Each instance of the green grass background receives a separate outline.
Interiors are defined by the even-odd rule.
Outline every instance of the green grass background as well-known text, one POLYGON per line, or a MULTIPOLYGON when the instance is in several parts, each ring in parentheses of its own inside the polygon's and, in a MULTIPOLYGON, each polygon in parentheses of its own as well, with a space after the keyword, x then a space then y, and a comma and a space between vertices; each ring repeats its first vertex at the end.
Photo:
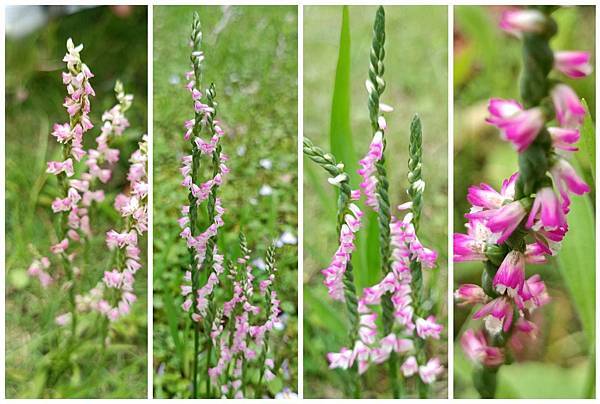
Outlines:
MULTIPOLYGON (((199 12, 203 33, 203 49, 206 55, 203 88, 213 81, 216 85, 219 117, 226 134, 222 142, 223 152, 230 156, 229 166, 231 171, 219 192, 226 210, 224 217, 225 225, 219 233, 220 251, 234 257, 238 254, 238 234, 241 229, 246 233, 253 258, 262 257, 272 238, 278 238, 285 230, 297 235, 297 8, 293 6, 264 7, 260 6, 237 7, 203 6, 183 7, 154 7, 154 334, 154 397, 190 397, 190 372, 186 365, 192 356, 193 344, 189 318, 178 308, 182 301, 179 286, 188 261, 187 249, 179 234, 180 206, 187 201, 187 192, 181 186, 180 159, 183 154, 189 154, 189 144, 183 140, 183 122, 193 116, 193 108, 185 85, 184 72, 189 70, 189 38, 193 11, 199 12), (271 196, 260 196, 259 191, 266 184, 274 190, 271 196), (272 168, 267 170, 259 165, 262 159, 271 160, 272 168), (175 349, 177 341, 183 341, 183 351, 175 349)), ((287 359, 289 370, 287 377, 280 374, 269 386, 270 393, 275 394, 285 387, 297 391, 297 245, 287 245, 277 250, 278 280, 275 287, 281 298, 286 321, 285 330, 273 334, 278 357, 287 359)))
MULTIPOLYGON (((385 115, 388 123, 386 160, 390 182, 390 198, 393 207, 406 201, 409 125, 413 114, 419 113, 423 124, 424 154, 423 177, 426 183, 424 209, 421 221, 421 238, 424 244, 437 250, 439 254, 439 268, 435 277, 428 277, 428 288, 437 304, 434 311, 442 324, 446 324, 447 246, 447 30, 447 8, 436 6, 386 6, 385 78, 387 86, 381 101, 394 107, 395 111, 385 115)), ((348 326, 343 305, 331 301, 322 282, 320 271, 327 266, 336 247, 335 220, 336 196, 323 171, 310 160, 304 159, 304 398, 340 397, 345 395, 348 383, 346 372, 329 370, 325 356, 327 352, 338 351, 347 341, 348 326)), ((330 150, 329 134, 333 89, 339 48, 342 6, 306 6, 304 12, 304 134, 325 150, 330 150)), ((351 134, 358 161, 366 152, 372 136, 369 122, 365 84, 368 70, 373 21, 376 7, 349 7, 350 32, 351 134)), ((390 397, 386 366, 375 366, 363 377, 363 397, 390 397)), ((376 253, 354 269, 358 287, 362 288, 380 281, 380 270, 376 253)), ((446 397, 446 383, 443 376, 433 387, 431 396, 446 397)), ((441 338, 439 355, 445 363, 445 337, 441 338)), ((376 252, 378 243, 371 242, 376 252)))
MULTIPOLYGON (((110 255, 104 244, 104 233, 121 220, 112 207, 114 196, 125 189, 128 156, 137 146, 137 141, 146 130, 147 58, 147 12, 145 7, 136 7, 128 17, 117 17, 109 7, 97 7, 53 19, 45 26, 22 39, 6 39, 6 202, 6 312, 5 317, 6 397, 47 397, 52 398, 75 397, 146 397, 147 373, 146 265, 136 275, 136 289, 139 299, 133 307, 132 313, 117 324, 111 334, 113 341, 104 357, 99 354, 99 332, 95 315, 85 316, 79 325, 80 341, 74 361, 77 366, 61 375, 53 389, 44 388, 45 370, 52 360, 52 352, 66 336, 54 323, 55 316, 65 311, 68 306, 66 292, 54 289, 42 290, 37 281, 29 278, 26 271, 33 258, 32 250, 47 256, 49 246, 57 242, 54 230, 51 202, 58 194, 55 176, 45 174, 46 161, 59 159, 60 149, 50 133, 53 123, 65 121, 68 117, 62 105, 66 92, 61 77, 67 37, 72 37, 76 44, 83 43, 82 58, 96 76, 91 82, 98 95, 92 100, 91 118, 96 127, 86 134, 86 146, 92 147, 99 132, 102 112, 115 104, 113 89, 116 79, 122 80, 128 93, 135 94, 134 105, 127 114, 132 125, 118 141, 122 156, 111 181, 103 187, 107 195, 106 201, 98 205, 97 214, 90 219, 95 236, 85 252, 87 265, 82 265, 81 291, 88 290, 98 282, 109 265, 110 255)), ((139 244, 144 252, 146 242, 139 244)))
MULTIPOLYGON (((526 349, 514 355, 517 363, 500 369, 497 397, 510 398, 535 398, 588 397, 593 394, 594 372, 594 300, 595 296, 594 231, 595 216, 593 209, 595 190, 592 186, 592 194, 585 197, 573 197, 574 205, 569 216, 570 230, 559 254, 560 260, 553 259, 545 266, 528 266, 528 276, 539 272, 548 286, 552 302, 537 312, 534 318, 541 331, 536 341, 526 343, 526 349)), ((470 184, 485 182, 499 189, 502 179, 511 175, 517 169, 517 155, 511 145, 501 140, 496 129, 484 122, 488 99, 492 97, 518 98, 518 80, 521 67, 521 41, 502 32, 497 26, 503 7, 455 6, 454 69, 455 106, 454 135, 454 231, 464 232, 464 214, 470 208, 465 198, 470 184)), ((590 50, 595 61, 594 7, 567 7, 553 13, 560 31, 550 44, 554 50, 590 50)), ((470 307, 464 308, 456 307, 454 312, 455 364, 455 398, 478 397, 472 383, 472 365, 465 357, 460 346, 460 337, 467 328, 480 326, 480 322, 469 320, 471 314, 470 307)), ((565 79, 563 75, 553 72, 551 77, 566 81, 588 104, 591 115, 590 119, 595 117, 595 73, 582 80, 565 79)), ((454 279, 455 288, 464 283, 480 283, 481 265, 476 263, 455 264, 454 279)), ((594 155, 594 147, 587 148, 583 139, 579 145, 582 150, 576 154, 576 164, 589 185, 593 185, 593 164, 586 154, 587 149, 594 155)), ((594 138, 593 124, 591 120, 583 132, 594 138)))

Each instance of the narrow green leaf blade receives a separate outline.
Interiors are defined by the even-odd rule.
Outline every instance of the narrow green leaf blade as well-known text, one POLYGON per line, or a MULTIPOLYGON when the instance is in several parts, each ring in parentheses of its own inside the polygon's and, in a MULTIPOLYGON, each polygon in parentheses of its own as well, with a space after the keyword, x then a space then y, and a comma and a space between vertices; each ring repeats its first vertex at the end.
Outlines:
POLYGON ((168 293, 163 294, 165 313, 168 321, 169 329, 172 338, 175 345, 177 354, 181 362, 181 364, 185 363, 184 353, 184 349, 182 343, 179 333, 178 324, 178 319, 181 315, 176 311, 172 295, 168 293))
POLYGON ((596 157, 595 152, 596 148, 595 143, 595 127, 590 114, 587 103, 584 98, 582 101, 584 105, 586 112, 581 130, 580 153, 577 153, 578 159, 586 171, 590 174, 592 179, 595 181, 595 177, 596 157))
POLYGON ((333 154, 337 159, 345 164, 346 172, 350 174, 352 184, 357 184, 356 161, 356 155, 352 139, 350 115, 351 102, 350 59, 350 33, 349 14, 348 7, 344 5, 342 13, 342 21, 338 59, 336 70, 334 89, 332 104, 330 127, 330 147, 333 154))
POLYGON ((590 197, 572 197, 571 210, 569 214, 569 231, 564 240, 558 259, 560 271, 573 300, 585 334, 588 340, 588 346, 593 348, 595 341, 595 232, 595 221, 593 208, 590 197))

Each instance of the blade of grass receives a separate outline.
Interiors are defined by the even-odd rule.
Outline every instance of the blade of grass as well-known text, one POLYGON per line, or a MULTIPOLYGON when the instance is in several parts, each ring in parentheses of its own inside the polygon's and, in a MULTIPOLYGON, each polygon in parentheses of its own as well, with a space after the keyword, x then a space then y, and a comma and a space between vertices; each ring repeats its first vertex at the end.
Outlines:
POLYGON ((591 175, 591 179, 595 182, 595 169, 596 165, 595 144, 595 127, 591 117, 587 103, 585 99, 582 100, 586 112, 581 130, 581 137, 580 150, 581 152, 576 154, 585 171, 591 175))
POLYGON ((351 95, 350 68, 350 28, 348 7, 344 6, 342 10, 342 20, 338 58, 335 77, 332 104, 330 126, 330 147, 331 151, 337 160, 344 163, 346 172, 350 175, 352 184, 357 184, 358 178, 356 171, 356 155, 352 139, 350 115, 351 95))
POLYGON ((595 221, 592 203, 589 197, 574 197, 572 201, 571 210, 569 214, 569 231, 565 237, 558 259, 560 272, 571 295, 588 342, 588 347, 593 347, 595 339, 595 253, 595 238, 594 225, 595 221))
MULTIPOLYGON (((351 186, 357 186, 359 179, 357 172, 357 155, 353 143, 351 127, 351 83, 350 79, 351 59, 351 46, 349 12, 348 6, 342 6, 342 19, 338 58, 335 76, 330 125, 330 147, 337 160, 344 163, 345 171, 349 174, 351 186)), ((359 291, 368 284, 367 272, 369 262, 367 253, 369 249, 368 240, 377 239, 378 235, 367 236, 358 235, 357 240, 358 247, 352 259, 355 269, 356 284, 359 291)), ((367 229, 371 228, 370 224, 372 215, 366 215, 363 221, 363 226, 367 229)), ((379 272, 378 267, 373 268, 379 272)))
POLYGON ((169 328, 170 333, 176 348, 176 351, 180 361, 180 364, 185 364, 186 362, 184 356, 184 349, 179 333, 178 327, 178 323, 177 319, 180 317, 178 312, 176 312, 174 303, 173 302, 173 296, 169 293, 163 294, 164 306, 168 322, 169 328))

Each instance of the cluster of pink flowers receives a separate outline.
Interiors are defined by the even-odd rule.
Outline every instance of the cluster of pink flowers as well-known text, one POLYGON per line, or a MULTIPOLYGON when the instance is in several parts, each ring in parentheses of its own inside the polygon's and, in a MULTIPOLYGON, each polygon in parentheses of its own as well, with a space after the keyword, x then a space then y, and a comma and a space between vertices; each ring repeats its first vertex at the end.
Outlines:
POLYGON ((213 321, 210 337, 217 352, 217 364, 207 371, 213 385, 220 388, 223 397, 238 398, 243 398, 243 394, 240 388, 245 362, 257 362, 264 357, 264 363, 259 363, 263 370, 262 379, 268 382, 275 378, 274 370, 274 360, 267 355, 266 335, 279 324, 280 304, 276 291, 271 287, 275 278, 276 268, 272 268, 267 279, 258 282, 258 293, 255 289, 256 279, 252 272, 253 268, 248 262, 250 257, 247 255, 238 259, 239 269, 231 268, 228 277, 232 281, 233 291, 231 299, 225 302, 213 321), (254 302, 266 300, 265 307, 266 313, 262 313, 262 309, 254 302), (228 370, 233 362, 233 372, 229 375, 228 370), (224 329, 223 324, 229 324, 224 329))
MULTIPOLYGON (((80 241, 86 236, 90 234, 88 210, 86 206, 80 206, 80 202, 87 197, 86 190, 82 185, 85 181, 75 178, 75 169, 73 159, 79 161, 87 154, 83 148, 83 134, 93 128, 89 115, 90 111, 90 97, 96 95, 89 81, 94 76, 89 69, 81 60, 80 55, 83 45, 75 46, 70 37, 67 42, 67 52, 63 60, 67 65, 67 72, 63 72, 62 78, 68 93, 63 105, 66 109, 69 116, 69 123, 55 124, 51 133, 62 146, 64 161, 48 161, 47 166, 47 173, 56 175, 66 191, 66 196, 56 198, 52 203, 53 212, 61 215, 65 215, 68 228, 64 233, 64 237, 56 244, 50 247, 51 253, 57 256, 62 256, 71 264, 75 259, 76 255, 74 251, 69 252, 69 246, 80 241)), ((55 280, 49 271, 51 265, 49 257, 42 257, 33 262, 28 270, 28 274, 39 279, 43 288, 48 286, 55 280)), ((73 274, 78 274, 78 268, 73 267, 73 274)))
MULTIPOLYGON (((68 71, 61 74, 68 93, 64 103, 70 118, 68 123, 54 125, 52 134, 63 147, 64 161, 48 161, 47 173, 59 176, 59 183, 65 185, 66 197, 55 199, 52 204, 53 212, 66 215, 65 237, 49 249, 55 255, 62 255, 72 266, 76 256, 75 252, 69 252, 69 247, 78 242, 82 243, 91 235, 89 209, 93 202, 102 202, 105 198, 104 191, 92 189, 95 180, 105 183, 110 180, 113 166, 119 161, 119 150, 109 147, 114 136, 121 136, 129 124, 124 112, 130 107, 133 97, 124 93, 120 81, 115 87, 118 104, 102 115, 103 124, 100 135, 96 138, 97 148, 86 151, 83 144, 83 135, 94 127, 89 117, 90 109, 89 97, 96 95, 88 80, 94 76, 86 65, 81 62, 80 55, 83 45, 75 46, 70 38, 67 42, 67 53, 64 58, 68 71), (73 160, 84 161, 86 168, 78 178, 74 178, 76 170, 73 160)), ((104 272, 103 281, 85 295, 75 295, 77 311, 96 310, 112 321, 129 312, 130 306, 136 299, 133 289, 134 274, 141 267, 138 236, 147 231, 148 222, 147 203, 148 186, 147 173, 147 136, 144 136, 139 148, 131 157, 128 175, 129 195, 121 194, 115 198, 115 207, 128 224, 122 233, 112 230, 106 234, 106 243, 110 250, 118 248, 123 250, 114 270, 104 272), (118 289, 120 294, 110 293, 110 297, 105 297, 106 288, 118 289)), ((52 262, 46 257, 41 257, 33 262, 28 271, 30 275, 38 278, 44 288, 54 281, 49 271, 52 262)), ((67 325, 72 319, 72 313, 63 313, 56 318, 56 324, 67 325)), ((76 277, 80 271, 73 265, 70 269, 76 277)))
MULTIPOLYGON (((185 122, 186 131, 184 136, 185 140, 192 141, 201 155, 211 156, 216 152, 218 144, 224 133, 218 120, 214 120, 215 109, 201 101, 203 94, 196 87, 197 83, 194 79, 194 70, 186 72, 186 78, 188 82, 186 86, 190 93, 194 104, 195 118, 185 122), (212 135, 209 140, 202 139, 194 129, 199 127, 204 129, 212 135)), ((190 226, 190 205, 184 205, 181 210, 182 217, 177 221, 182 229, 180 236, 185 239, 188 247, 195 252, 196 271, 200 269, 206 259, 207 247, 209 240, 217 235, 218 229, 224 225, 222 217, 224 210, 220 198, 214 198, 214 220, 199 235, 194 235, 190 226)), ((182 306, 183 310, 188 312, 196 300, 196 309, 191 318, 197 322, 204 316, 207 304, 207 299, 212 293, 215 286, 219 284, 219 275, 223 272, 222 257, 215 246, 212 252, 213 258, 213 265, 207 283, 197 291, 197 296, 193 296, 192 277, 191 271, 187 271, 184 276, 184 282, 181 287, 182 295, 187 297, 182 306)), ((193 155, 187 155, 182 158, 181 174, 184 178, 182 184, 194 199, 197 206, 208 200, 214 188, 221 186, 224 176, 230 171, 226 165, 227 157, 224 153, 220 153, 218 169, 214 177, 198 185, 193 177, 193 155)), ((198 59, 203 57, 201 52, 195 52, 198 59)))
MULTIPOLYGON (((377 120, 378 130, 375 134, 371 143, 367 154, 359 162, 360 168, 357 173, 363 178, 360 186, 365 196, 365 204, 377 212, 379 208, 376 196, 377 181, 375 164, 383 157, 384 146, 383 141, 384 132, 387 128, 387 123, 383 115, 380 115, 377 120)), ((389 112, 393 111, 393 107, 380 102, 379 107, 380 112, 389 112)), ((370 80, 367 80, 365 84, 369 93, 375 89, 370 80)))
MULTIPOLYGON (((339 237, 339 246, 329 266, 320 272, 325 276, 324 283, 328 290, 330 297, 335 300, 344 301, 344 293, 343 278, 348 263, 355 248, 355 233, 359 230, 361 222, 360 221, 363 214, 356 204, 352 203, 348 206, 351 213, 346 214, 344 218, 344 224, 342 225, 339 237)), ((352 193, 354 197, 360 196, 360 191, 352 193)))
POLYGON ((116 265, 112 270, 104 272, 102 281, 85 296, 76 296, 78 310, 83 311, 93 310, 102 314, 111 321, 115 321, 130 312, 130 307, 137 299, 134 290, 135 273, 142 267, 140 256, 139 239, 148 229, 148 210, 147 206, 148 190, 147 164, 148 158, 148 136, 144 135, 138 149, 132 154, 129 161, 130 165, 127 177, 129 184, 129 194, 120 194, 115 198, 114 207, 124 219, 125 225, 121 232, 112 229, 106 233, 105 241, 109 250, 120 249, 116 265), (110 292, 111 289, 118 293, 110 292))
POLYGON ((438 358, 432 358, 426 363, 418 364, 414 353, 414 338, 428 339, 427 338, 439 339, 443 327, 435 322, 434 315, 425 318, 415 317, 412 300, 410 261, 418 261, 426 268, 434 268, 437 257, 435 252, 422 246, 415 234, 412 222, 412 214, 407 213, 402 221, 394 218, 391 225, 392 271, 385 276, 381 282, 364 290, 358 302, 358 310, 360 315, 359 338, 352 349, 342 348, 340 352, 327 354, 331 368, 349 369, 357 361, 359 374, 363 373, 373 364, 380 364, 386 361, 393 352, 408 356, 401 368, 405 376, 409 377, 417 373, 425 383, 432 383, 443 370, 438 358), (381 301, 385 294, 390 294, 394 309, 395 325, 396 331, 381 337, 376 322, 378 315, 371 307, 381 305, 381 301))
MULTIPOLYGON (((539 275, 525 277, 525 265, 545 263, 547 255, 555 255, 568 229, 567 218, 570 202, 570 194, 582 195, 590 190, 566 159, 568 152, 576 151, 575 143, 580 139, 579 129, 586 111, 574 91, 564 83, 553 84, 550 94, 558 127, 547 127, 552 140, 553 156, 548 181, 535 190, 535 194, 516 199, 515 187, 520 174, 516 173, 504 181, 500 193, 486 183, 470 187, 467 198, 473 207, 467 215, 467 234, 454 234, 454 262, 489 260, 486 254, 494 245, 503 245, 518 228, 524 229, 528 241, 522 249, 509 249, 492 280, 495 296, 488 296, 482 287, 472 284, 462 285, 454 294, 459 304, 483 304, 473 317, 484 320, 486 333, 469 331, 463 334, 462 345, 469 359, 487 366, 497 366, 505 362, 502 349, 488 345, 487 337, 512 330, 534 336, 537 327, 529 320, 532 312, 550 301, 545 286, 539 275)), ((520 154, 525 152, 552 117, 541 107, 525 109, 515 100, 491 99, 489 106, 490 117, 486 121, 499 129, 504 139, 512 143, 520 154)), ((505 12, 500 27, 518 36, 526 32, 540 32, 546 24, 546 15, 534 9, 505 12)), ((584 77, 591 72, 589 52, 555 52, 554 68, 572 78, 584 77)))
MULTIPOLYGON (((192 311, 191 317, 194 322, 210 321, 208 335, 218 362, 208 369, 208 377, 224 398, 243 398, 242 381, 247 362, 255 362, 263 369, 262 380, 271 381, 274 377, 274 360, 268 356, 267 336, 270 331, 279 324, 280 304, 276 291, 272 287, 275 277, 276 268, 271 268, 267 278, 258 282, 249 263, 249 252, 243 248, 245 255, 238 260, 239 268, 233 266, 225 273, 224 256, 219 254, 216 244, 212 248, 209 272, 206 282, 195 291, 192 283, 194 272, 199 270, 207 260, 208 241, 217 236, 218 230, 224 225, 223 218, 224 211, 221 200, 216 196, 213 201, 214 221, 198 234, 193 234, 191 225, 192 209, 207 201, 210 205, 212 192, 223 183, 223 178, 229 171, 226 165, 227 156, 219 151, 217 172, 209 179, 198 185, 193 168, 195 155, 187 155, 182 158, 183 186, 187 189, 195 206, 184 205, 181 210, 182 216, 178 221, 182 230, 180 234, 195 255, 195 267, 185 272, 181 291, 184 301, 181 306, 186 313, 192 311), (214 318, 208 318, 209 305, 217 288, 226 289, 232 284, 232 297, 215 310, 214 318)), ((185 140, 191 142, 197 154, 210 157, 214 160, 224 133, 218 121, 214 119, 215 109, 210 105, 210 96, 206 104, 202 100, 203 94, 196 86, 194 70, 186 73, 187 87, 194 104, 195 118, 185 122, 185 140), (203 139, 198 134, 203 131, 210 134, 210 139, 203 139)), ((197 51, 192 54, 198 62, 203 60, 202 52, 197 51)))
MULTIPOLYGON (((415 233, 412 213, 407 213, 402 221, 393 216, 390 224, 392 269, 378 284, 364 289, 362 295, 358 300, 359 325, 358 338, 351 349, 344 347, 338 352, 328 353, 327 357, 331 368, 350 369, 356 362, 359 374, 364 373, 373 364, 381 364, 388 360, 392 352, 407 356, 401 369, 407 378, 418 373, 424 383, 430 384, 444 371, 438 358, 433 358, 425 363, 418 364, 415 354, 414 338, 439 339, 443 327, 435 322, 434 315, 423 319, 414 315, 411 285, 412 278, 410 266, 412 261, 419 262, 424 268, 434 268, 438 253, 422 246, 415 233), (381 305, 382 299, 386 294, 390 297, 393 305, 395 322, 393 331, 387 335, 380 335, 377 322, 378 314, 372 307, 381 305)), ((359 230, 363 213, 355 203, 351 202, 348 207, 349 212, 345 215, 339 238, 339 246, 329 267, 322 271, 329 294, 334 300, 344 300, 344 289, 343 278, 348 263, 355 248, 355 233, 359 230)), ((384 117, 380 116, 378 120, 379 129, 374 135, 367 154, 360 162, 361 168, 358 172, 364 179, 360 186, 364 192, 366 205, 377 211, 378 205, 376 194, 376 172, 375 163, 383 157, 383 131, 387 127, 384 117)), ((342 181, 347 181, 347 176, 342 174, 328 182, 336 185, 342 181)), ((361 190, 351 191, 351 201, 358 201, 361 197, 361 190)), ((402 210, 411 208, 411 202, 398 207, 402 210)), ((383 112, 393 110, 387 106, 382 108, 381 104, 379 109, 383 112)))
POLYGON ((370 145, 367 155, 359 161, 361 167, 358 171, 359 175, 363 178, 363 182, 361 182, 360 186, 364 193, 366 200, 365 204, 373 209, 373 210, 378 211, 378 202, 376 196, 376 191, 377 183, 375 163, 381 159, 383 155, 383 131, 377 131, 370 145))

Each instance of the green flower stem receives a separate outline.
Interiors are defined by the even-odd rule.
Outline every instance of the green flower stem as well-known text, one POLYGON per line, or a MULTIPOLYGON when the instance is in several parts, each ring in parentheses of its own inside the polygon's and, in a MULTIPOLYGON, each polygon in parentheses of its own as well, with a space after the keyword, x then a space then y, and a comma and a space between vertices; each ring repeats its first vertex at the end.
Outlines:
MULTIPOLYGON (((269 331, 265 331, 263 351, 261 352, 260 361, 261 366, 260 369, 260 373, 257 385, 255 391, 255 398, 260 398, 263 392, 266 388, 266 382, 264 387, 263 384, 263 378, 266 370, 265 361, 267 358, 269 347, 269 331)), ((267 249, 265 257, 265 267, 267 275, 269 276, 277 271, 275 264, 275 253, 276 245, 274 240, 273 242, 267 249)), ((264 303, 266 308, 271 307, 271 302, 270 297, 273 290, 273 285, 270 283, 266 290, 264 303)), ((269 315, 267 311, 267 319, 269 315)))
MULTIPOLYGON (((351 193, 351 188, 349 184, 349 177, 344 171, 343 164, 338 164, 334 156, 325 152, 320 148, 314 145, 306 136, 303 140, 303 150, 305 155, 320 166, 332 177, 337 177, 340 175, 345 175, 345 179, 339 183, 337 222, 337 231, 338 237, 344 222, 344 216, 350 212, 349 208, 351 193)), ((358 306, 358 301, 356 287, 354 283, 353 269, 350 256, 343 279, 345 301, 350 323, 349 341, 352 347, 358 338, 359 321, 358 306)), ((353 377, 353 394, 354 398, 360 398, 360 379, 358 375, 356 365, 352 367, 353 377)))
MULTIPOLYGON (((193 67, 196 84, 199 87, 201 76, 200 59, 194 56, 196 52, 200 51, 202 39, 201 27, 198 14, 194 13, 193 17, 191 38, 192 44, 192 49, 191 60, 193 67)), ((192 136, 190 138, 190 143, 192 147, 192 183, 199 185, 200 160, 201 154, 193 139, 201 133, 201 117, 199 113, 195 111, 195 119, 192 136)), ((198 360, 200 345, 199 337, 200 329, 200 324, 192 320, 194 332, 194 353, 192 371, 193 376, 192 383, 192 398, 198 398, 198 360)), ((198 265, 195 252, 193 248, 188 248, 189 260, 189 269, 192 274, 192 283, 193 297, 195 298, 200 287, 200 283, 198 265)), ((197 227, 198 213, 197 198, 190 192, 188 196, 189 206, 190 230, 193 237, 198 236, 198 225, 197 227)), ((192 313, 198 314, 197 306, 194 303, 192 313)))
MULTIPOLYGON (((410 127, 408 173, 409 186, 407 191, 412 203, 411 211, 413 215, 412 222, 415 230, 415 234, 418 234, 423 203, 423 196, 425 184, 422 178, 422 126, 421 121, 418 115, 414 115, 410 127)), ((423 318, 425 314, 423 310, 424 292, 422 265, 415 260, 411 260, 410 264, 412 297, 414 312, 415 316, 423 318)), ((418 337, 414 339, 416 354, 416 359, 419 364, 424 364, 426 361, 425 341, 418 337)), ((418 393, 420 398, 426 398, 428 394, 428 386, 419 378, 417 378, 417 385, 418 393)))
MULTIPOLYGON (((385 12, 381 5, 376 12, 373 28, 372 46, 370 52, 368 77, 369 87, 368 105, 370 121, 373 134, 379 131, 384 132, 379 127, 378 119, 380 115, 380 98, 385 89, 385 82, 383 78, 385 51, 384 47, 385 41, 385 12)), ((384 135, 383 140, 383 150, 381 159, 375 163, 377 180, 376 193, 378 205, 378 210, 377 214, 379 230, 381 269, 384 276, 391 271, 391 238, 390 234, 391 212, 389 198, 389 184, 385 164, 385 158, 386 140, 384 135)), ((403 396, 402 386, 398 379, 398 366, 396 353, 392 352, 388 361, 390 383, 394 399, 403 396)), ((383 327, 386 335, 392 332, 394 321, 394 310, 390 295, 386 294, 382 298, 383 327)))
MULTIPOLYGON (((532 6, 545 14, 546 18, 545 27, 540 33, 523 33, 523 69, 520 81, 520 91, 523 104, 525 108, 541 107, 544 111, 548 111, 552 108, 549 99, 551 84, 548 76, 553 66, 553 53, 550 47, 550 39, 557 33, 557 25, 550 15, 555 7, 551 6, 532 6)), ((519 178, 516 184, 515 200, 520 200, 528 211, 531 207, 531 195, 547 183, 546 173, 550 170, 552 148, 551 139, 547 129, 543 128, 529 147, 518 156, 519 178)), ((524 251, 525 245, 524 237, 528 234, 522 222, 509 238, 503 245, 490 247, 486 253, 488 258, 482 274, 482 286, 487 295, 493 298, 497 296, 492 284, 494 276, 506 255, 512 250, 524 251)), ((498 367, 484 367, 475 371, 474 376, 474 385, 482 398, 491 398, 495 396, 497 380, 498 367)), ((502 332, 492 340, 492 345, 501 348, 505 347, 514 329, 514 324, 507 333, 502 332)))

